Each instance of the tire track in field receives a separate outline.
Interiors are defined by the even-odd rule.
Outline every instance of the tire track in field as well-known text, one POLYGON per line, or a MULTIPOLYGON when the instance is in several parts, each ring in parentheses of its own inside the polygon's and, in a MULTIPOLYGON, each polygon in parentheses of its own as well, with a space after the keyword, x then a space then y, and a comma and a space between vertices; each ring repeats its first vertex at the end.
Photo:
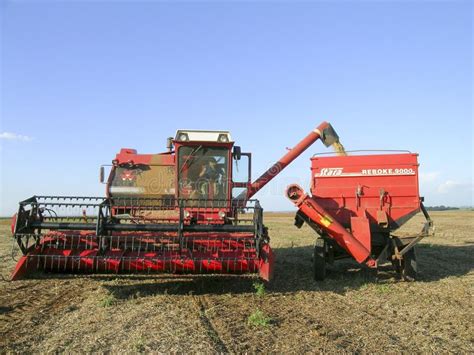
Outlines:
POLYGON ((77 282, 72 281, 50 280, 44 280, 27 281, 13 282, 9 282, 1 286, 0 301, 2 307, 0 310, 0 345, 3 347, 21 338, 34 336, 31 331, 32 328, 45 323, 56 315, 79 303, 86 288, 77 282))
POLYGON ((217 353, 229 353, 229 350, 219 333, 216 327, 213 323, 211 318, 206 313, 209 308, 207 300, 205 296, 193 296, 193 300, 199 313, 199 318, 202 325, 211 341, 213 347, 217 353))

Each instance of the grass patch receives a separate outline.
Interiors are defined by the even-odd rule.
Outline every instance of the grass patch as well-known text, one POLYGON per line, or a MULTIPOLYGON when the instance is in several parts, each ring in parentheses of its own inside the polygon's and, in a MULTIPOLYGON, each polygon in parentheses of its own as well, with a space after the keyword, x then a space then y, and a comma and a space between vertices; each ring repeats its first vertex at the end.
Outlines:
POLYGON ((145 348, 145 341, 144 337, 141 336, 134 339, 131 344, 132 349, 137 352, 144 352, 145 348))
POLYGON ((271 324, 272 319, 264 314, 261 310, 255 310, 248 318, 248 319, 247 323, 252 326, 261 327, 267 327, 271 324))
POLYGON ((117 299, 116 298, 113 294, 109 294, 101 300, 100 299, 99 305, 104 308, 113 306, 114 305, 117 303, 117 299))
POLYGON ((377 284, 376 287, 376 291, 381 294, 385 294, 390 292, 391 290, 391 285, 389 284, 377 284))
POLYGON ((254 288, 257 296, 262 297, 266 294, 265 285, 263 283, 259 282, 254 282, 253 285, 254 288))

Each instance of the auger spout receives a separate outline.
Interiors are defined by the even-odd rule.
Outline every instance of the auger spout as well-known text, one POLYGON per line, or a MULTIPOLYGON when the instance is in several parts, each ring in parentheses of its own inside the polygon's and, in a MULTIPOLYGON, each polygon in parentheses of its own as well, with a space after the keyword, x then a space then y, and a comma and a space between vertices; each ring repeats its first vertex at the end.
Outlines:
POLYGON ((326 147, 328 147, 339 142, 339 137, 333 128, 330 123, 324 121, 312 131, 295 146, 276 162, 256 180, 251 184, 247 192, 247 199, 250 199, 254 195, 294 160, 316 141, 320 139, 326 147))

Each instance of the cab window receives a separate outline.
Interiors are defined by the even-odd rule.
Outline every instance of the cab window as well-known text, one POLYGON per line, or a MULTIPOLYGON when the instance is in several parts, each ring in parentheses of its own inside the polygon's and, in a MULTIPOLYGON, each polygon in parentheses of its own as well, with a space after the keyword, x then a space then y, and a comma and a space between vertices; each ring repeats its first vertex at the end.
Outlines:
POLYGON ((228 163, 229 149, 218 147, 206 147, 200 146, 184 146, 179 148, 178 155, 178 194, 179 198, 212 200, 213 199, 223 200, 227 198, 228 194, 228 163))

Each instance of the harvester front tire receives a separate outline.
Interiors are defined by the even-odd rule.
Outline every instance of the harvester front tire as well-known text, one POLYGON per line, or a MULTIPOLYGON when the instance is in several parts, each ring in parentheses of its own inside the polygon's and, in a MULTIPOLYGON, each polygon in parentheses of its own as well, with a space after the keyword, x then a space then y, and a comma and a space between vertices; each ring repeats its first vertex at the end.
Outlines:
POLYGON ((324 239, 317 239, 315 245, 313 255, 313 276, 316 281, 323 281, 326 276, 326 243, 324 239))
POLYGON ((401 272, 402 276, 405 281, 415 281, 417 277, 418 270, 417 266, 416 253, 416 247, 413 247, 413 248, 403 255, 402 263, 401 268, 401 272))

